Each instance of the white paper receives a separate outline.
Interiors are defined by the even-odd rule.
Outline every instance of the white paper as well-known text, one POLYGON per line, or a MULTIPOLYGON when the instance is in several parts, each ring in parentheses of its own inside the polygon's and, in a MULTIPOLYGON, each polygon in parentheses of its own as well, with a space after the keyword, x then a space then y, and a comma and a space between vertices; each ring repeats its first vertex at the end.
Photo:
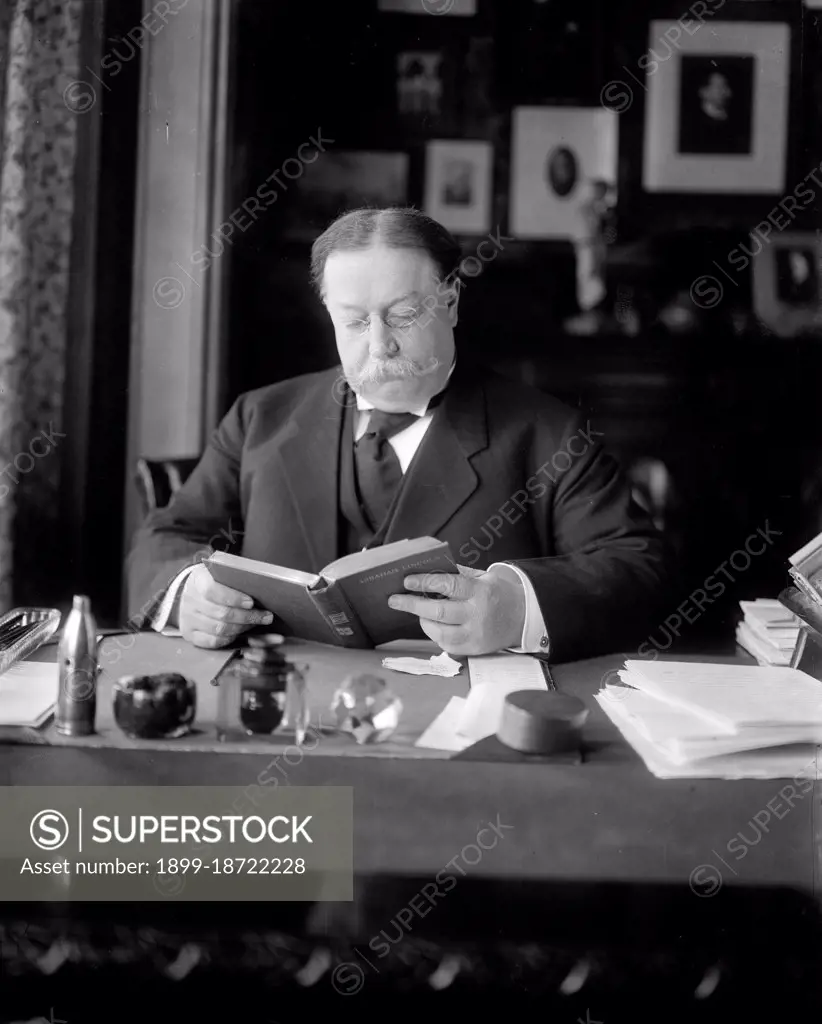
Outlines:
POLYGON ((459 733, 474 742, 496 733, 499 725, 505 698, 509 693, 521 690, 548 690, 541 664, 532 657, 520 655, 492 655, 468 658, 471 689, 460 718, 459 733))
POLYGON ((684 710, 676 708, 640 691, 611 687, 607 687, 597 695, 614 710, 611 716, 620 729, 626 724, 653 747, 661 757, 675 765, 683 765, 704 759, 783 746, 802 744, 816 745, 822 743, 822 727, 807 724, 763 729, 746 730, 734 735, 720 734, 702 719, 684 710))
POLYGON ((685 778, 754 779, 803 778, 815 779, 819 777, 817 762, 819 748, 814 745, 783 747, 766 750, 746 752, 711 758, 684 765, 676 765, 664 757, 659 750, 639 733, 621 709, 621 702, 610 700, 601 694, 596 694, 595 698, 605 713, 639 755, 652 773, 659 778, 685 778))
POLYGON ((798 628, 799 618, 777 600, 765 599, 757 599, 753 601, 740 600, 739 604, 746 618, 753 618, 768 626, 793 626, 798 628))
POLYGON ((747 626, 745 622, 741 622, 737 627, 735 636, 737 643, 754 656, 760 665, 790 666, 795 643, 770 644, 759 637, 747 626))
POLYGON ((652 663, 630 660, 626 662, 627 678, 620 674, 624 681, 670 704, 692 712, 710 721, 723 733, 736 733, 742 728, 811 723, 822 724, 822 684, 805 673, 786 667, 743 666, 732 664, 657 661, 652 663))
POLYGON ((410 657, 387 657, 382 659, 382 666, 392 670, 415 675, 432 675, 446 678, 455 676, 461 671, 462 665, 443 652, 442 654, 425 659, 410 657))
POLYGON ((28 662, 24 661, 16 664, 0 676, 0 726, 36 727, 40 725, 57 701, 59 687, 59 668, 57 663, 28 662))
POLYGON ((465 703, 465 698, 455 696, 451 698, 445 708, 417 740, 414 746, 453 752, 459 752, 467 748, 473 741, 458 734, 457 730, 459 722, 465 703))

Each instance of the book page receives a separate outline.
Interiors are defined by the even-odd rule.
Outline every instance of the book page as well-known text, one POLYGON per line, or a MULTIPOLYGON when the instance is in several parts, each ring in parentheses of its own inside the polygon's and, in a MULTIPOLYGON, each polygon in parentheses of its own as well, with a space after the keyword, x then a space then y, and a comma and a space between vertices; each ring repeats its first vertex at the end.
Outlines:
POLYGON ((336 581, 356 573, 404 559, 408 556, 446 546, 444 542, 431 537, 411 538, 349 554, 327 565, 322 571, 322 575, 329 580, 336 581))
POLYGON ((205 563, 207 567, 211 563, 285 581, 308 587, 317 584, 322 579, 315 574, 305 572, 224 552, 215 551, 211 554, 205 563))

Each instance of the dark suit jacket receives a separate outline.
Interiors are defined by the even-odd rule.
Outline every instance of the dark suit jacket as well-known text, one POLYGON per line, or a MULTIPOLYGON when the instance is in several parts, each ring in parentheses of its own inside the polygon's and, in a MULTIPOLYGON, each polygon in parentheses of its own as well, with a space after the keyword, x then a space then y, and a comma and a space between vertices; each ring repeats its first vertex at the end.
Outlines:
MULTIPOLYGON (((533 583, 551 641, 552 661, 572 660, 623 648, 644 638, 654 625, 664 563, 661 537, 635 502, 614 461, 603 450, 597 432, 572 410, 546 394, 460 362, 409 470, 386 542, 427 534, 448 541, 458 563, 484 568, 496 561, 511 561, 523 570, 533 583)), ((200 462, 168 507, 152 513, 136 538, 129 560, 130 612, 142 625, 178 571, 216 548, 314 573, 339 556, 338 483, 343 410, 338 368, 271 385, 240 396, 215 432, 200 462)))

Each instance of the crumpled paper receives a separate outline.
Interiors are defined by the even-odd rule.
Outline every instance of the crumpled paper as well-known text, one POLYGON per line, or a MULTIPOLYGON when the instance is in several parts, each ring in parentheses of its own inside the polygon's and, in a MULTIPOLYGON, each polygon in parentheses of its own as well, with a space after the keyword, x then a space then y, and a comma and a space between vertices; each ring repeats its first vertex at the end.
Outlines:
POLYGON ((412 657, 387 657, 382 659, 382 666, 388 669, 415 675, 432 675, 442 677, 452 677, 458 675, 462 668, 461 663, 450 657, 447 653, 443 652, 442 654, 425 659, 412 657))

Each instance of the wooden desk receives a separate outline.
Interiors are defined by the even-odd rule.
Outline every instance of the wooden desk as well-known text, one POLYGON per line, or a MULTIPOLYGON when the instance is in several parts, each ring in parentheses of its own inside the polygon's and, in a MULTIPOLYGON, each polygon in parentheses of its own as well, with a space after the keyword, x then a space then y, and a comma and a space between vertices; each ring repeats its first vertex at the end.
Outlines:
MULTIPOLYGON (((487 957, 498 957, 502 940, 521 958, 528 943, 550 947, 562 959, 595 956, 631 955, 637 971, 665 961, 673 973, 707 971, 717 959, 730 968, 738 1007, 741 987, 763 970, 782 978, 822 950, 818 926, 818 788, 796 801, 788 813, 756 826, 787 781, 661 781, 651 776, 591 698, 604 676, 622 662, 619 656, 558 667, 554 672, 559 688, 582 697, 592 707, 586 735, 594 748, 589 762, 578 767, 308 756, 288 768, 284 783, 295 786, 334 784, 355 787, 355 861, 359 877, 356 902, 342 905, 239 905, 231 911, 233 924, 282 928, 334 948, 357 941, 367 955, 369 940, 396 927, 396 914, 444 872, 456 879, 452 891, 428 915, 413 918, 413 931, 396 950, 402 960, 412 950, 485 947, 487 957), (483 852, 477 836, 495 822, 499 839, 485 831, 483 852)), ((82 748, 0 746, 0 785, 251 785, 270 764, 270 755, 82 748)), ((157 928, 212 929, 216 919, 228 926, 230 908, 160 903, 136 907, 69 907, 72 917, 118 915, 125 921, 140 913, 157 928)), ((396 963, 395 950, 377 969, 396 963)), ((342 962, 357 958, 350 951, 337 954, 342 962)))
MULTIPOLYGON (((815 893, 812 845, 814 793, 795 799, 791 812, 769 822, 769 832, 737 863, 726 848, 740 829, 755 838, 755 818, 789 781, 658 780, 652 776, 591 697, 605 675, 622 664, 622 657, 607 657, 559 667, 553 671, 559 688, 582 698, 591 709, 584 733, 591 749, 587 763, 579 766, 484 763, 304 755, 271 767, 276 750, 257 754, 208 753, 200 751, 109 749, 89 747, 0 747, 0 785, 252 785, 267 768, 269 777, 278 770, 282 785, 353 785, 356 799, 356 862, 361 873, 386 872, 397 875, 436 874, 466 843, 475 841, 476 826, 499 815, 514 828, 473 871, 474 876, 563 880, 654 881, 686 885, 693 868, 714 862, 726 885, 767 884, 792 885, 808 893, 815 893), (723 868, 719 854, 731 865, 723 868)), ((441 680, 449 693, 451 680, 441 680)))

